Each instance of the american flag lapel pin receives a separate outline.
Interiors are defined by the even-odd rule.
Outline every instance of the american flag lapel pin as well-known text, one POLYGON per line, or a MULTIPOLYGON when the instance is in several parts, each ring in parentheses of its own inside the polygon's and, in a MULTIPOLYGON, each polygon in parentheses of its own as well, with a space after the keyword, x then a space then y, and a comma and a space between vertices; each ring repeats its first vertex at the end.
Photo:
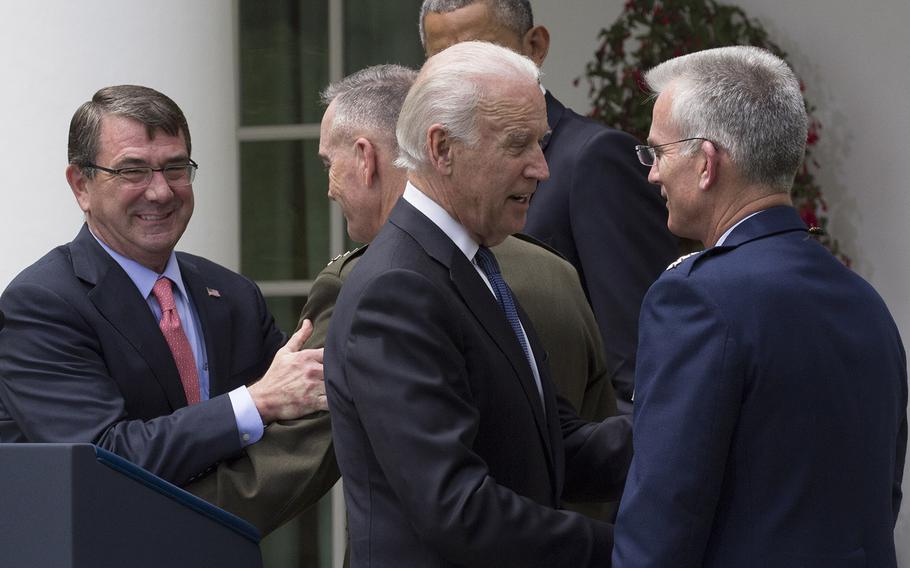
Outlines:
POLYGON ((211 297, 220 298, 221 296, 220 292, 216 289, 206 287, 207 294, 211 297))

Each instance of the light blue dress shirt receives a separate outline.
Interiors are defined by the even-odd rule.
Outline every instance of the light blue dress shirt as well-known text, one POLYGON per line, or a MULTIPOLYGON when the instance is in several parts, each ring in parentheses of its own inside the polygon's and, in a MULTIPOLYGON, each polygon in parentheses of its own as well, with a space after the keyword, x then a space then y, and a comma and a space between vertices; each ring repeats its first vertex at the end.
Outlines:
MULTIPOLYGON (((160 305, 152 292, 155 282, 161 277, 168 277, 176 287, 174 298, 180 321, 192 349, 198 373, 200 389, 200 401, 208 400, 210 391, 208 360, 202 328, 197 312, 185 287, 175 253, 172 251, 164 271, 160 274, 117 252, 112 249, 92 233, 96 240, 102 247, 124 270, 147 302, 156 320, 160 320, 162 313, 160 305)), ((262 437, 264 430, 261 418, 246 387, 242 386, 228 393, 230 398, 240 438, 240 442, 243 447, 255 443, 262 437)))

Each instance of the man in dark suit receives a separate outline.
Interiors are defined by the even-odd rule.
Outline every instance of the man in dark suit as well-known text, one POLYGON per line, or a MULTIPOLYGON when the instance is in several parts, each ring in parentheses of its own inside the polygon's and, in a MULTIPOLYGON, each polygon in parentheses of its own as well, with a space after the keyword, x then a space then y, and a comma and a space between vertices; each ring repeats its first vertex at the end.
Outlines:
POLYGON ((893 529, 899 510, 906 441, 907 365, 901 339, 886 305, 872 288, 809 236, 788 194, 804 152, 808 124, 798 79, 781 59, 755 47, 734 47, 703 51, 671 60, 646 73, 646 81, 657 95, 648 145, 636 148, 642 163, 651 166, 650 178, 667 198, 670 229, 678 235, 702 241, 707 249, 673 263, 648 292, 643 306, 635 398, 633 462, 617 519, 614 567, 895 567, 893 529))
POLYGON ((529 321, 504 283, 489 248, 522 228, 530 196, 549 172, 538 143, 547 131, 544 100, 533 61, 489 43, 465 42, 428 59, 404 103, 397 126, 399 165, 408 169, 408 184, 385 224, 348 277, 336 303, 326 343, 326 378, 336 455, 344 480, 353 566, 588 566, 608 563, 612 526, 557 508, 562 497, 606 498, 620 489, 629 453, 627 415, 592 424, 580 421, 565 400, 558 400, 547 371, 546 356, 529 321))
MULTIPOLYGON (((524 231, 556 249, 576 267, 600 328, 608 359, 612 362, 611 379, 616 389, 621 410, 630 413, 640 304, 646 291, 667 264, 678 255, 678 242, 666 228, 666 209, 656 189, 647 183, 646 171, 627 150, 637 142, 629 135, 580 116, 564 106, 547 90, 546 95, 547 116, 550 133, 542 142, 551 177, 542 181, 531 203, 524 231)), ((425 0, 420 13, 420 33, 427 55, 432 55, 459 41, 472 40, 491 41, 529 57, 539 66, 543 64, 549 48, 549 33, 544 26, 534 24, 530 2, 526 0, 425 0)))
POLYGON ((71 123, 66 177, 87 222, 72 243, 57 247, 16 277, 0 298, 8 322, 0 337, 0 442, 93 442, 172 482, 182 483, 261 438, 264 424, 326 408, 321 372, 321 350, 298 351, 312 329, 309 324, 285 344, 255 283, 203 258, 173 251, 193 212, 192 184, 197 166, 190 156, 190 133, 183 113, 171 99, 147 87, 126 85, 104 88, 77 110, 71 123))
MULTIPOLYGON (((377 65, 357 72, 327 87, 322 96, 326 108, 320 132, 320 155, 329 174, 329 196, 339 204, 346 219, 350 238, 367 243, 373 240, 403 192, 407 181, 406 170, 393 165, 399 150, 394 132, 401 106, 418 72, 395 65, 377 65)), ((557 391, 568 400, 585 420, 600 420, 617 414, 615 396, 609 378, 598 329, 572 265, 528 236, 510 236, 492 249, 501 264, 503 275, 538 332, 549 361, 557 391)), ((336 469, 327 412, 270 426, 260 442, 248 448, 241 457, 221 463, 213 474, 188 485, 186 489, 254 523, 265 535, 317 501, 331 485, 332 477, 322 472, 336 469)), ((333 259, 314 281, 299 321, 311 320, 315 328, 304 347, 322 348, 340 289, 368 247, 364 246, 333 259)), ((617 503, 575 503, 572 508, 600 518, 609 518, 617 503)))

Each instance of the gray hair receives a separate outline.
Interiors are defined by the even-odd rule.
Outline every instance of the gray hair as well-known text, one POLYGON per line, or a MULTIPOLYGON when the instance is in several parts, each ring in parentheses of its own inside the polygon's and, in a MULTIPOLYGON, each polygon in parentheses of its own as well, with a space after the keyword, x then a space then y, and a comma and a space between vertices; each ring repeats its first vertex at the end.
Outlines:
MULTIPOLYGON (((701 137, 709 139, 728 152, 732 161, 746 181, 765 185, 784 192, 789 190, 804 155, 808 121, 799 81, 784 61, 766 50, 749 46, 734 46, 696 52, 669 60, 645 73, 646 84, 657 95, 668 89, 672 91, 670 119, 682 138, 701 137)), ((685 144, 683 151, 691 153, 699 144, 685 144)))
POLYGON ((533 61, 508 49, 487 42, 469 41, 454 45, 427 59, 403 105, 396 130, 400 154, 395 165, 413 171, 421 170, 429 165, 426 134, 432 124, 442 124, 451 137, 468 145, 476 145, 480 138, 475 121, 479 105, 489 93, 492 82, 504 80, 521 81, 538 84, 540 73, 533 61))
POLYGON ((417 71, 399 65, 388 64, 368 67, 330 84, 321 94, 322 102, 327 106, 335 101, 335 108, 331 131, 333 137, 363 129, 371 131, 389 140, 393 150, 397 150, 395 130, 401 108, 409 90, 417 77, 417 71))
POLYGON ((82 167, 87 177, 92 178, 95 170, 87 165, 95 162, 99 148, 99 142, 102 119, 107 115, 114 115, 135 120, 146 126, 147 137, 152 138, 159 129, 171 136, 176 136, 182 132, 185 140, 188 155, 191 151, 191 139, 186 119, 182 111, 174 101, 165 95, 148 87, 133 85, 120 85, 103 88, 96 92, 90 101, 83 103, 77 110, 71 120, 68 141, 68 163, 82 167))
POLYGON ((494 15, 500 25, 515 32, 519 37, 523 37, 533 26, 533 15, 530 0, 424 0, 419 14, 419 33, 422 45, 426 48, 426 34, 424 26, 425 17, 429 13, 447 13, 477 3, 486 3, 491 7, 494 15))

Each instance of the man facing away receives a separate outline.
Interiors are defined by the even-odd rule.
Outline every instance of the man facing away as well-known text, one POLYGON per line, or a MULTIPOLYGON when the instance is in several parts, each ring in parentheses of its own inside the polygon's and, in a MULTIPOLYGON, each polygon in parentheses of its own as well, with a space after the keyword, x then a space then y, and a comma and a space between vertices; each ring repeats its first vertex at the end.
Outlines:
POLYGON ((56 248, 14 278, 0 299, 6 322, 0 343, 0 442, 90 442, 113 452, 174 483, 181 484, 261 438, 263 425, 325 409, 321 350, 299 350, 311 330, 309 323, 285 344, 255 283, 203 258, 173 251, 193 214, 193 181, 198 166, 191 158, 191 137, 183 112, 169 97, 147 87, 124 85, 103 88, 77 110, 70 125, 67 179, 86 221, 73 242, 56 248))
MULTIPOLYGON (((374 239, 406 187, 407 171, 393 164, 399 152, 394 132, 402 104, 418 72, 396 65, 377 65, 355 73, 329 86, 321 95, 326 108, 321 127, 319 152, 329 176, 328 196, 340 205, 352 240, 368 243, 374 239)), ((523 236, 511 236, 492 249, 502 265, 503 274, 541 336, 558 391, 577 408, 581 417, 592 421, 617 414, 616 407, 596 323, 582 291, 574 268, 555 254, 523 236)), ((244 457, 220 464, 216 473, 189 485, 187 489, 253 522, 265 535, 319 499, 337 477, 328 413, 271 425, 260 442, 246 450, 244 457)), ((322 347, 341 287, 368 247, 363 247, 334 259, 315 279, 300 318, 312 320, 315 329, 304 347, 322 347)), ((583 503, 573 507, 604 516, 605 504, 583 503)))
POLYGON ((789 191, 804 153, 808 122, 798 80, 783 60, 756 47, 730 47, 694 53, 667 61, 646 73, 646 82, 657 96, 648 143, 636 151, 667 199, 670 231, 705 243, 706 251, 675 261, 648 292, 642 310, 634 415, 634 458, 616 522, 615 567, 895 567, 893 528, 899 511, 906 442, 907 370, 901 339, 886 305, 870 285, 845 267, 810 236, 790 200, 789 191))
MULTIPOLYGON (((627 151, 636 142, 632 136, 582 117, 565 107, 547 90, 546 95, 547 120, 551 132, 542 142, 551 177, 542 181, 530 204, 524 231, 557 250, 576 267, 598 323, 621 411, 631 412, 639 310, 644 294, 666 265, 678 255, 678 242, 666 228, 666 210, 656 189, 646 181, 646 171, 627 151)), ((535 25, 529 0, 424 0, 418 24, 422 42, 428 57, 460 41, 477 40, 493 42, 529 57, 540 67, 548 54, 550 35, 543 25, 535 25)))
POLYGON ((326 372, 336 456, 344 479, 353 566, 601 566, 609 561, 612 526, 557 508, 562 497, 609 498, 621 489, 628 452, 628 417, 615 417, 597 425, 580 422, 564 399, 558 401, 546 366, 546 353, 498 270, 495 256, 488 250, 522 228, 530 196, 548 172, 539 144, 547 129, 544 101, 533 62, 506 49, 482 42, 465 42, 428 59, 404 103, 397 128, 399 163, 408 169, 408 184, 384 225, 346 279, 334 309, 326 343, 326 372))

